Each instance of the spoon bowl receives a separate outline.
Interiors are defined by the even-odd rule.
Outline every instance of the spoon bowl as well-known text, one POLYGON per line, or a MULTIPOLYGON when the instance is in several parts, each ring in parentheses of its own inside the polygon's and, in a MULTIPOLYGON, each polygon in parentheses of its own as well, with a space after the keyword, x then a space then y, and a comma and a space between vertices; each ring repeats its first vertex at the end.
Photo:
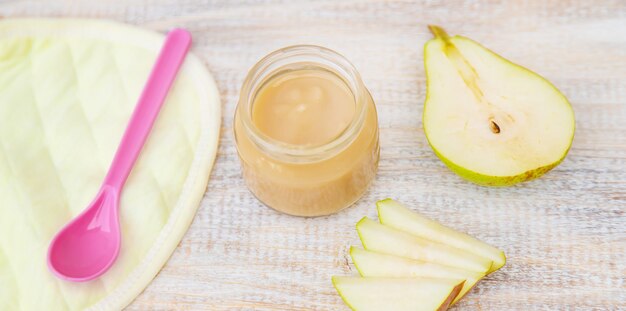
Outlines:
POLYGON ((118 195, 116 190, 109 186, 104 186, 84 212, 68 224, 55 236, 50 245, 48 257, 48 264, 51 271, 58 277, 71 281, 85 281, 100 276, 113 264, 119 252, 121 239, 120 228, 118 220, 118 195))

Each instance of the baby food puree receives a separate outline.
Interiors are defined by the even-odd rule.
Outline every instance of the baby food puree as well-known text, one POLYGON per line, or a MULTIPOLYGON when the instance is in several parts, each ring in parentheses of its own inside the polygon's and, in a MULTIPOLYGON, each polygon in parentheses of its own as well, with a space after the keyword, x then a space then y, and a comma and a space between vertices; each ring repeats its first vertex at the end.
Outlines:
POLYGON ((235 135, 245 181, 252 193, 263 203, 281 212, 301 216, 314 216, 331 214, 350 205, 362 195, 375 175, 379 156, 377 115, 373 100, 355 69, 345 58, 330 50, 315 46, 294 46, 274 52, 259 62, 250 72, 243 86, 235 118, 235 135))
POLYGON ((263 86, 253 104, 252 122, 261 132, 269 137, 285 143, 302 146, 317 146, 329 142, 341 134, 348 126, 354 115, 355 109, 354 97, 343 80, 327 70, 305 69, 282 73, 274 77, 263 86))

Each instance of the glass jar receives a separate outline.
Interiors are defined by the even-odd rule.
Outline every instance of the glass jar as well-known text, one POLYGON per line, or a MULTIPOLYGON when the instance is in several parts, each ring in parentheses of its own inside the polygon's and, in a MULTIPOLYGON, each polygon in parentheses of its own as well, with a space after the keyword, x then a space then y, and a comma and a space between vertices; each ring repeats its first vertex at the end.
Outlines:
POLYGON ((331 50, 318 46, 302 45, 284 48, 271 53, 256 64, 249 72, 243 84, 234 120, 234 133, 244 179, 251 192, 264 204, 281 212, 298 216, 317 216, 331 214, 351 205, 360 198, 376 175, 379 157, 378 123, 376 109, 372 98, 354 67, 346 58, 331 50), (255 101, 262 87, 274 77, 299 70, 322 70, 336 75, 345 85, 354 101, 354 113, 345 128, 335 137, 321 144, 315 145, 295 145, 274 139, 260 131, 253 121, 253 110, 255 101))

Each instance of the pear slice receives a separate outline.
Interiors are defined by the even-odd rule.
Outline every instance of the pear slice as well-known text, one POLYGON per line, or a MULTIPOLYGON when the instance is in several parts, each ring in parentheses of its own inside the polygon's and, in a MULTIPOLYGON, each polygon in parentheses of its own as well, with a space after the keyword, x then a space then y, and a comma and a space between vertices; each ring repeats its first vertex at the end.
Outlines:
POLYGON ((414 260, 370 251, 351 246, 350 252, 353 262, 362 277, 429 277, 440 278, 461 279, 465 280, 463 287, 457 296, 452 302, 453 305, 464 296, 480 279, 484 277, 484 274, 450 267, 434 263, 414 260))
POLYGON ((332 281, 334 286, 344 301, 354 311, 379 311, 383 310, 404 311, 421 311, 446 310, 460 291, 463 285, 463 280, 453 279, 425 278, 379 278, 343 277, 333 276, 332 281))
POLYGON ((494 272, 499 269, 505 264, 506 260, 504 252, 488 244, 468 235, 452 229, 412 211, 398 202, 391 199, 386 199, 377 202, 378 215, 381 223, 390 227, 436 242, 444 244, 466 251, 493 261, 493 264, 488 273, 494 272))
POLYGON ((493 186, 505 186, 539 177, 560 163, 569 151, 575 131, 575 122, 573 110, 567 99, 550 82, 533 72, 507 60, 468 38, 459 36, 449 37, 444 30, 436 26, 429 26, 435 37, 425 44, 424 57, 427 79, 427 93, 424 106, 423 121, 424 130, 430 145, 439 158, 452 170, 462 177, 478 184, 493 186))
POLYGON ((357 223, 356 227, 362 243, 365 249, 369 250, 412 259, 436 263, 444 265, 481 273, 485 273, 490 270, 492 264, 491 260, 473 254, 453 247, 427 240, 393 228, 380 224, 366 217, 365 217, 357 223))

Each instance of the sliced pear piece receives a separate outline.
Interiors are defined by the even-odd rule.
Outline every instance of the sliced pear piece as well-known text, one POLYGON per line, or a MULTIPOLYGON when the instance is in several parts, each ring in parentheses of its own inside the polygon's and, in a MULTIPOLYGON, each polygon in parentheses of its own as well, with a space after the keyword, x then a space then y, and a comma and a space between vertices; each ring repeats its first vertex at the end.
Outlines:
POLYGON ((444 265, 481 273, 486 273, 490 268, 492 264, 491 260, 473 254, 453 247, 438 243, 422 238, 410 234, 378 223, 366 217, 365 217, 357 223, 356 227, 362 243, 365 249, 369 250, 423 261, 432 262, 444 265))
POLYGON ((494 261, 489 273, 493 272, 499 269, 505 264, 506 260, 504 252, 488 244, 466 234, 457 231, 425 217, 409 209, 398 202, 391 199, 386 199, 377 202, 378 215, 381 223, 390 227, 436 242, 454 247, 494 261))
POLYGON ((424 106, 423 121, 424 130, 430 145, 439 158, 452 170, 462 177, 478 184, 493 186, 505 186, 539 177, 560 163, 569 151, 575 131, 575 122, 573 110, 567 99, 548 81, 530 70, 510 62, 472 40, 459 36, 449 37, 444 30, 436 26, 429 26, 435 37, 426 43, 424 54, 427 82, 427 93, 424 106))
POLYGON ((342 277, 334 276, 332 280, 334 286, 344 301, 354 311, 380 311, 384 310, 403 311, 422 311, 447 310, 450 304, 458 294, 463 286, 463 280, 435 278, 380 278, 342 277))
POLYGON ((350 252, 353 262, 362 277, 429 277, 440 278, 461 279, 465 280, 463 287, 452 303, 453 304, 462 298, 480 279, 484 277, 484 274, 441 265, 436 263, 420 261, 405 258, 366 250, 355 247, 351 247, 350 252))

